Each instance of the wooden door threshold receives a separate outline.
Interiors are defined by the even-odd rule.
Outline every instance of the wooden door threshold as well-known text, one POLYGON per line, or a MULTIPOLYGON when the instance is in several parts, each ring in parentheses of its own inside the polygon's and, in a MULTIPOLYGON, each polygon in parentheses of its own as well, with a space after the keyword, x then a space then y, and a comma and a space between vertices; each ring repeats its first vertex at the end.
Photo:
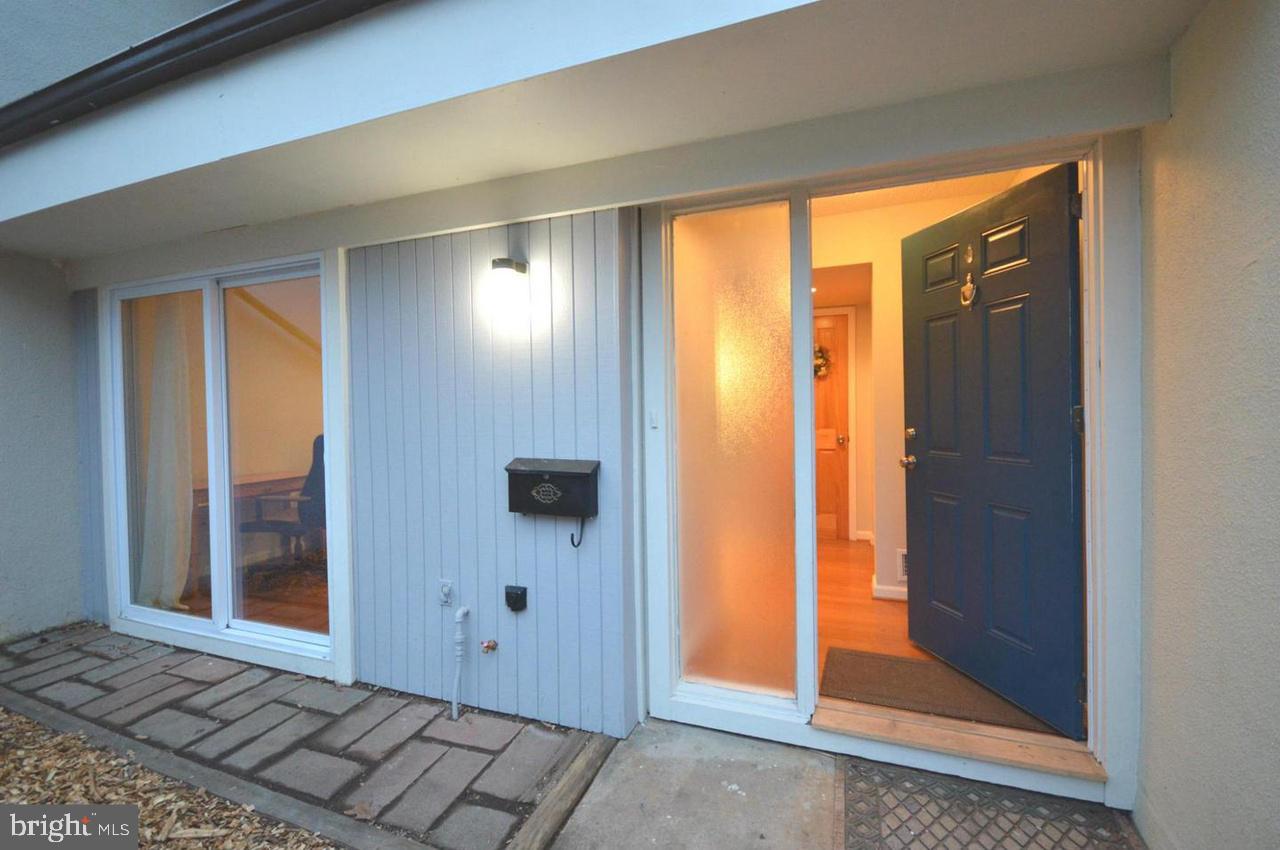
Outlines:
POLYGON ((1108 775, 1084 743, 1053 735, 943 717, 819 695, 817 708, 812 719, 812 726, 825 731, 871 739, 980 760, 1104 783, 1108 775))

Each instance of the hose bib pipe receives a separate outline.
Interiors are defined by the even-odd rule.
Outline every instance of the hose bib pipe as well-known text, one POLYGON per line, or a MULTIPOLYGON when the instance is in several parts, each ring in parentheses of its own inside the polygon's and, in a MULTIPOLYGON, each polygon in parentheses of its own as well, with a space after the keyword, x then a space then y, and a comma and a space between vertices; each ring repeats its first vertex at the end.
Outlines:
POLYGON ((457 721, 459 716, 459 696, 465 651, 465 636, 463 628, 463 621, 469 614, 469 607, 459 607, 455 614, 455 672, 451 704, 451 719, 457 721))

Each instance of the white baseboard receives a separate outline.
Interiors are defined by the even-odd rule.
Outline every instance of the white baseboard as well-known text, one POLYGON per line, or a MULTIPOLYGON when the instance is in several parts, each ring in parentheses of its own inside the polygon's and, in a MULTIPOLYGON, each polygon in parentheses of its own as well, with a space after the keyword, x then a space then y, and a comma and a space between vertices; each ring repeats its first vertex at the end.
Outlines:
POLYGON ((908 598, 906 586, 898 585, 887 585, 877 583, 873 574, 872 581, 872 598, 904 601, 908 598))
POLYGON ((874 532, 860 530, 854 532, 852 539, 858 541, 866 541, 874 545, 875 541, 874 532))

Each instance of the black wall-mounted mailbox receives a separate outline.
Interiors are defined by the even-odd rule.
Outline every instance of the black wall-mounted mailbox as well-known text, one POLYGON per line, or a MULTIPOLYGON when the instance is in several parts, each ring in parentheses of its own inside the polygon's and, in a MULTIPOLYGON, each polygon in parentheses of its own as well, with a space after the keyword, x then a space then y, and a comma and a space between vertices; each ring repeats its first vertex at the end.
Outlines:
POLYGON ((600 462, 596 460, 573 460, 517 458, 507 464, 509 512, 583 518, 596 516, 598 512, 598 483, 600 462))

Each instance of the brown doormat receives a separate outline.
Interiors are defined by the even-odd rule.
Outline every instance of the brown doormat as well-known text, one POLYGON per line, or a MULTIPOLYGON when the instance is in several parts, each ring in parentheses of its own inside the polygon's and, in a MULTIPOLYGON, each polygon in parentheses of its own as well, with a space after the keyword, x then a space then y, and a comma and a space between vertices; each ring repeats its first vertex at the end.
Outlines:
POLYGON ((832 647, 828 652, 820 689, 821 695, 919 712, 1033 731, 1060 734, 1022 709, 940 661, 931 659, 906 658, 832 647))

